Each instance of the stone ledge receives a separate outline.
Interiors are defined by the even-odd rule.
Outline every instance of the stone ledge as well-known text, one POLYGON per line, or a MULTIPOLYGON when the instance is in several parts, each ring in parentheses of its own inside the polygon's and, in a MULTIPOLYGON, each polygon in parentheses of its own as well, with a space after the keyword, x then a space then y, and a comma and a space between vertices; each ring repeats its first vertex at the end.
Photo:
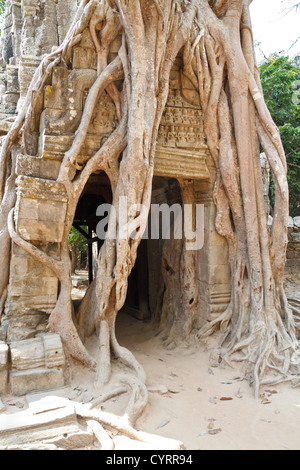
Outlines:
POLYGON ((28 198, 37 199, 44 199, 49 201, 67 202, 68 200, 66 191, 64 185, 50 180, 44 179, 35 178, 21 175, 17 179, 17 188, 18 194, 21 194, 28 198))
POLYGON ((9 415, 5 413, 0 416, 0 450, 31 450, 46 449, 52 446, 54 450, 63 449, 77 449, 94 444, 94 436, 92 431, 78 422, 74 404, 65 399, 63 403, 58 405, 54 408, 47 409, 47 402, 37 414, 30 407, 26 410, 15 413, 9 415))
MULTIPOLYGON (((16 173, 19 177, 20 175, 27 176, 44 179, 47 179, 55 181, 58 176, 61 164, 61 159, 56 160, 30 156, 28 155, 19 155, 17 159, 17 164, 16 173)), ((1 127, 0 128, 1 133, 1 127)), ((1 126, 1 121, 0 125, 1 126)))
POLYGON ((64 386, 64 378, 62 370, 52 369, 51 370, 38 368, 24 371, 12 371, 10 375, 11 393, 16 396, 22 396, 29 392, 41 390, 50 390, 54 388, 59 388, 64 386))
POLYGON ((22 341, 12 342, 10 346, 12 369, 18 371, 31 369, 35 369, 38 367, 45 367, 50 369, 64 366, 65 358, 61 339, 59 335, 49 333, 44 335, 44 336, 22 341))

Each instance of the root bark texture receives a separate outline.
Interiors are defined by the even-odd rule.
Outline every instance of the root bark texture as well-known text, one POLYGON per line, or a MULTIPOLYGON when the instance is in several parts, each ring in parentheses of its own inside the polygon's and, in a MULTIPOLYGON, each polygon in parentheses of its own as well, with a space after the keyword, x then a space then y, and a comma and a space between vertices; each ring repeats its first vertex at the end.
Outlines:
MULTIPOLYGON (((182 71, 196 87, 204 116, 206 141, 215 163, 217 174, 214 196, 217 211, 216 229, 228 242, 232 282, 231 301, 226 311, 217 319, 202 328, 198 335, 203 338, 219 327, 224 331, 224 359, 243 362, 258 394, 259 385, 274 380, 299 379, 300 364, 296 334, 298 307, 289 305, 282 287, 287 242, 288 192, 285 157, 278 130, 265 105, 255 59, 249 12, 250 0, 83 0, 79 5, 75 19, 62 45, 43 60, 32 81, 24 104, 1 149, 0 193, 1 209, 10 213, 7 225, 11 239, 55 273, 60 281, 60 292, 56 307, 50 316, 49 329, 60 334, 70 355, 90 367, 97 365, 97 382, 100 386, 110 380, 112 355, 135 372, 136 382, 131 384, 133 396, 128 406, 128 418, 116 422, 102 412, 79 407, 78 411, 90 424, 99 438, 103 439, 103 431, 94 421, 110 425, 136 438, 142 437, 128 425, 144 408, 147 399, 144 370, 128 350, 119 345, 115 333, 116 315, 125 303, 128 279, 136 260, 137 250, 147 224, 150 205, 157 133, 168 96, 171 70, 177 58, 181 59, 182 71), (13 225, 13 190, 7 176, 13 164, 13 149, 18 139, 22 136, 22 152, 32 154, 36 145, 30 134, 38 113, 37 101, 55 66, 62 63, 71 68, 72 51, 87 27, 91 34, 97 55, 97 74, 87 96, 81 120, 74 139, 61 164, 58 181, 64 184, 68 197, 68 206, 59 261, 50 257, 20 237, 13 225), (104 170, 110 179, 116 217, 110 217, 106 239, 100 251, 96 278, 83 302, 79 319, 79 334, 73 321, 71 295, 71 269, 67 241, 78 201, 90 174, 104 170), (91 117, 100 97, 107 92, 112 99, 118 119, 117 127, 91 158, 83 165, 78 158, 86 137, 91 117), (269 235, 263 199, 261 171, 259 165, 259 143, 263 146, 272 170, 276 193, 273 230, 269 235), (90 356, 83 343, 85 335, 99 332, 99 354, 96 360, 90 356), (110 45, 118 35, 122 38, 118 55, 109 62, 110 45), (129 204, 125 215, 119 209, 124 196, 129 204)), ((173 311, 171 321, 163 314, 160 321, 168 323, 168 340, 171 344, 191 334, 196 325, 198 301, 196 253, 185 251, 180 243, 176 248, 174 265, 180 274, 178 307, 173 311)), ((191 182, 179 181, 183 201, 196 205, 191 182)), ((110 446, 110 441, 105 439, 104 446, 110 446)))

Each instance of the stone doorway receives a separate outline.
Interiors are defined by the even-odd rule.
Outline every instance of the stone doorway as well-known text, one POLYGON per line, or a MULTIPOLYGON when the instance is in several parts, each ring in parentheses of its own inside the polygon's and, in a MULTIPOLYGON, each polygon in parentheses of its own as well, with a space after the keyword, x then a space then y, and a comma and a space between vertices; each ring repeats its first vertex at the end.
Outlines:
POLYGON ((72 273, 73 292, 72 295, 76 307, 83 297, 88 287, 94 279, 97 267, 97 258, 103 241, 98 238, 96 234, 97 225, 102 218, 96 215, 98 207, 103 204, 111 204, 112 200, 112 196, 109 178, 104 172, 91 175, 86 185, 78 202, 73 222, 73 226, 82 236, 86 244, 86 254, 84 257, 83 263, 77 270, 72 273))
MULTIPOLYGON (((161 231, 161 225, 158 238, 153 238, 151 228, 151 214, 149 214, 148 227, 138 249, 136 263, 128 280, 128 292, 124 307, 121 311, 143 321, 148 321, 154 318, 161 302, 162 271, 162 262, 164 241, 161 231)), ((174 204, 181 204, 180 189, 177 181, 173 178, 154 176, 153 180, 152 197, 152 204, 161 206, 164 205, 170 207, 174 204)), ((172 225, 173 218, 173 213, 170 211, 170 221, 172 225)))
POLYGON ((146 321, 150 319, 151 315, 149 300, 149 283, 148 240, 142 240, 138 249, 136 263, 128 279, 128 289, 125 304, 120 313, 126 313, 139 320, 146 321))

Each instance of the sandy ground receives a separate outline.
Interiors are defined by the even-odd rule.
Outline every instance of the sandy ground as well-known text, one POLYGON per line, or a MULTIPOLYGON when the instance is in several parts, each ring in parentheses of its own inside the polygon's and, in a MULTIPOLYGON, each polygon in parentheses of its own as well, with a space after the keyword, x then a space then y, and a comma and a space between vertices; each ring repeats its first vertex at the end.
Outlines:
MULTIPOLYGON (((136 425, 137 429, 182 441, 188 450, 300 450, 300 388, 292 388, 290 384, 281 384, 276 386, 262 388, 260 398, 255 400, 253 390, 238 369, 219 365, 214 352, 218 342, 218 337, 209 338, 206 344, 202 343, 186 349, 165 350, 151 325, 141 322, 121 312, 117 322, 117 336, 119 343, 132 351, 136 358, 143 366, 147 375, 147 385, 162 385, 168 389, 168 393, 164 394, 150 392, 148 405, 136 425)), ((87 401, 95 397, 96 392, 91 385, 94 379, 93 374, 85 371, 80 367, 73 369, 72 383, 77 395, 72 398, 87 401)), ((126 395, 108 403, 107 410, 121 414, 128 398, 126 395)), ((97 339, 93 336, 86 345, 93 354, 97 354, 97 339)), ((297 284, 289 283, 289 291, 294 291, 297 284)))
MULTIPOLYGON (((117 322, 117 337, 120 344, 130 349, 147 373, 147 386, 160 385, 169 391, 166 393, 150 392, 148 405, 136 424, 136 429, 175 439, 183 442, 187 450, 300 450, 300 389, 293 388, 288 384, 282 384, 272 387, 263 388, 259 400, 254 399, 253 390, 245 380, 239 370, 219 365, 214 353, 218 337, 209 338, 206 344, 202 343, 186 349, 165 350, 151 325, 141 322, 121 312, 117 322)), ((81 402, 88 402, 99 395, 99 390, 94 389, 95 373, 87 370, 79 365, 73 365, 71 369, 71 384, 66 390, 66 394, 70 399, 81 402)), ((117 414, 123 414, 129 395, 124 395, 113 399, 105 405, 104 409, 117 414)), ((97 337, 93 336, 87 341, 86 345, 93 356, 97 357, 98 343, 97 337)), ((119 365, 114 365, 112 383, 116 377, 119 365)), ((120 445, 120 449, 129 449, 128 441, 120 445)), ((131 443, 130 449, 138 449, 131 443)), ((291 286, 291 292, 296 286, 291 286)))
MULTIPOLYGON (((150 325, 141 322, 121 312, 117 322, 117 337, 120 344, 130 349, 145 370, 147 377, 147 385, 163 385, 170 391, 165 394, 149 392, 149 404, 135 426, 139 430, 182 441, 188 450, 300 450, 300 388, 292 388, 290 384, 282 384, 272 387, 262 388, 260 398, 255 400, 253 390, 238 369, 232 369, 228 366, 219 366, 214 352, 218 343, 218 337, 209 338, 206 344, 202 343, 188 349, 166 350, 150 325)), ((79 366, 73 369, 72 382, 73 390, 77 393, 71 398, 88 401, 98 394, 93 388, 94 374, 86 371, 79 366)), ((128 396, 124 395, 108 403, 106 410, 121 414, 124 410, 128 396)), ((290 292, 299 291, 299 279, 287 279, 286 289, 290 292)), ((87 345, 92 354, 97 355, 97 339, 92 336, 87 345)))
MULTIPOLYGON (((210 340, 209 344, 187 350, 179 350, 168 351, 162 348, 160 340, 154 336, 150 327, 122 314, 118 317, 117 334, 120 343, 130 349, 146 371, 149 385, 165 385, 169 390, 168 394, 149 393, 149 402, 143 414, 136 424, 137 429, 182 441, 188 450, 300 450, 300 390, 291 388, 288 384, 262 389, 262 396, 258 401, 253 398, 253 390, 246 381, 242 380, 238 370, 216 366, 213 353, 215 340, 210 340), (231 400, 222 400, 222 398, 231 398, 231 400)), ((123 404, 121 396, 114 404, 114 408, 121 410, 123 404)), ((72 377, 72 382, 76 385, 76 374, 72 377)), ((78 379, 82 379, 78 369, 78 379)), ((82 393, 89 393, 88 389, 82 393)))
POLYGON ((215 340, 210 340, 208 344, 193 350, 181 350, 167 351, 162 348, 159 340, 153 336, 149 330, 133 320, 120 317, 118 327, 118 337, 121 344, 131 348, 137 358, 144 367, 147 374, 149 384, 164 384, 172 391, 166 395, 150 393, 149 404, 137 424, 139 429, 183 441, 187 449, 194 450, 269 450, 300 449, 300 390, 291 388, 288 384, 262 389, 262 396, 258 401, 254 399, 253 392, 248 383, 242 380, 238 370, 217 366, 213 353, 215 340), (277 393, 271 393, 264 390, 269 390, 277 393), (222 398, 231 398, 223 401, 222 398))

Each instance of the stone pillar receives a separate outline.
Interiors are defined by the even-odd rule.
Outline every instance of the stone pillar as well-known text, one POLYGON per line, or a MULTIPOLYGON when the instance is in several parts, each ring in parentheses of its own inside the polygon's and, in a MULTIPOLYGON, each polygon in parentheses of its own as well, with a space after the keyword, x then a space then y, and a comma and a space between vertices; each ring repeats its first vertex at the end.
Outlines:
POLYGON ((19 88, 18 73, 18 66, 14 65, 7 65, 6 70, 5 77, 5 81, 6 89, 4 93, 1 98, 1 110, 4 116, 12 117, 15 115, 20 94, 19 88))
POLYGON ((270 166, 266 156, 263 152, 260 156, 261 165, 262 171, 263 183, 263 187, 265 206, 265 210, 268 217, 270 214, 270 201, 269 197, 270 181, 270 166))
MULTIPOLYGON (((31 337, 40 331, 45 331, 48 316, 56 305, 58 293, 58 281, 53 272, 30 255, 20 247, 13 244, 11 257, 10 280, 8 295, 5 311, 9 320, 7 335, 9 341, 23 340, 31 337)), ((62 238, 67 205, 67 197, 64 186, 53 181, 25 176, 18 176, 17 181, 17 201, 15 211, 15 224, 17 233, 23 238, 55 258, 59 258, 60 250, 60 245, 62 238)))
POLYGON ((20 0, 15 1, 7 0, 6 5, 0 43, 1 57, 1 62, 2 70, 0 75, 1 88, 0 111, 0 119, 11 118, 15 115, 19 98, 18 65, 20 54, 21 36, 22 24, 21 5, 20 0))
MULTIPOLYGON (((156 314, 156 310, 161 308, 162 294, 162 290, 161 292, 163 282, 162 273, 162 264, 163 248, 166 241, 160 237, 156 239, 151 238, 151 215, 148 221, 148 238, 147 242, 148 256, 148 276, 149 298, 149 306, 152 317, 156 314)), ((166 178, 154 177, 151 203, 160 206, 164 204, 171 206, 174 204, 181 204, 181 198, 179 185, 176 182, 170 185, 170 181, 166 178)))
POLYGON ((208 320, 212 320, 224 311, 230 301, 231 291, 231 275, 228 260, 228 248, 226 239, 218 234, 215 227, 216 209, 213 199, 213 189, 215 181, 215 167, 211 156, 208 154, 207 159, 210 176, 209 180, 205 181, 196 181, 195 184, 197 199, 197 204, 204 204, 204 247, 199 251, 198 258, 198 276, 200 295, 199 318, 200 327, 208 320))
POLYGON ((289 242, 287 250, 287 254, 286 271, 287 274, 300 277, 300 217, 295 217, 293 220, 290 216, 290 226, 288 230, 288 236, 289 242))
POLYGON ((2 67, 10 63, 14 63, 17 64, 20 53, 21 37, 22 23, 21 4, 21 0, 6 0, 6 4, 5 9, 0 42, 1 56, 1 62, 2 67))

